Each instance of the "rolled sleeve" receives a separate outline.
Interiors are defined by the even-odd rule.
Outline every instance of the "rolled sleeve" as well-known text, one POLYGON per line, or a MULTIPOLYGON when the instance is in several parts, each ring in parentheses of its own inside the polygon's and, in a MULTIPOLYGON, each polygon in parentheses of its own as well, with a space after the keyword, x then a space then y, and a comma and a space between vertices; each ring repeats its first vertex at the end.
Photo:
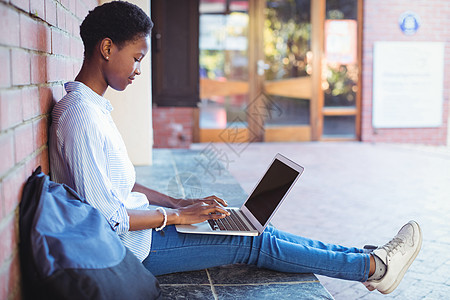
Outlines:
POLYGON ((126 209, 124 205, 122 204, 115 214, 112 215, 108 220, 108 221, 111 226, 116 232, 118 234, 122 234, 129 231, 129 216, 126 209))

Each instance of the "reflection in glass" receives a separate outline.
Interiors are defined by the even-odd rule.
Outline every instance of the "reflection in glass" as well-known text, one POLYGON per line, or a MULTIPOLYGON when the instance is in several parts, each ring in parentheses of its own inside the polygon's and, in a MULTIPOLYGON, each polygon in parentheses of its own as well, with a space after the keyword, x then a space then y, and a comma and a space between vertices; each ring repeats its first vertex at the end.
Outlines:
POLYGON ((248 26, 248 14, 242 13, 234 12, 227 15, 212 14, 200 15, 200 35, 199 39, 200 59, 200 76, 206 78, 224 80, 248 80, 247 44, 248 26))
POLYGON ((287 1, 283 0, 267 0, 266 5, 264 28, 264 50, 266 67, 265 74, 265 88, 280 114, 271 116, 265 120, 265 125, 271 127, 295 125, 310 125, 310 109, 311 87, 310 76, 312 72, 311 59, 311 7, 310 0, 287 1))
POLYGON ((286 126, 295 125, 310 125, 310 116, 309 112, 310 108, 310 101, 308 100, 292 98, 277 96, 270 96, 272 101, 276 108, 268 107, 269 112, 269 116, 266 120, 265 124, 266 126, 277 125, 282 125, 286 126))
POLYGON ((266 71, 265 80, 283 79, 303 76, 307 76, 310 72, 307 55, 311 48, 310 43, 311 24, 310 19, 310 1, 295 1, 273 0, 267 2, 265 26, 264 31, 264 39, 265 45, 264 49, 266 62, 271 67, 266 71))
POLYGON ((338 106, 353 107, 356 105, 356 99, 358 79, 357 44, 357 0, 326 0, 326 7, 325 36, 325 68, 323 72, 323 79, 322 88, 324 91, 324 105, 327 107, 334 107, 338 106))
POLYGON ((248 78, 248 1, 226 1, 200 0, 200 23, 199 50, 201 103, 200 104, 200 128, 226 128, 228 123, 233 122, 237 118, 242 122, 246 122, 245 107, 246 109, 248 85, 244 85, 248 78))
POLYGON ((326 0, 326 19, 346 19, 357 20, 357 0, 326 0))
POLYGON ((323 137, 335 136, 347 138, 355 138, 355 134, 356 130, 355 125, 355 116, 324 116, 323 133, 323 137))

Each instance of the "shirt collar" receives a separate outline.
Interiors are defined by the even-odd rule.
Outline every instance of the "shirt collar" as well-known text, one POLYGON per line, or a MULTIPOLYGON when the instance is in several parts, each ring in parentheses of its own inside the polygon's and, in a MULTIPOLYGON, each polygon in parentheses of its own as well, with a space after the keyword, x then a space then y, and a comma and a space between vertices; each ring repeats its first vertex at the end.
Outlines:
POLYGON ((94 92, 93 90, 84 84, 80 82, 76 81, 71 81, 64 84, 65 89, 67 93, 74 91, 78 92, 86 96, 86 100, 100 107, 103 111, 107 113, 112 111, 113 110, 113 106, 111 105, 110 101, 94 92))

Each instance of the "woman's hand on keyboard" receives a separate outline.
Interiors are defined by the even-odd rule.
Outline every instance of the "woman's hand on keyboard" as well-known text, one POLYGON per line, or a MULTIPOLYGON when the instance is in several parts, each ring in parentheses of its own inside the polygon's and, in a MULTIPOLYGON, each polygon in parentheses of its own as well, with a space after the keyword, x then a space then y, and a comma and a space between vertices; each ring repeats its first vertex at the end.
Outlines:
POLYGON ((212 195, 204 198, 188 199, 176 199, 177 208, 185 207, 199 202, 203 202, 209 204, 216 203, 221 205, 225 207, 229 204, 224 200, 214 195, 212 195))
POLYGON ((223 206, 226 202, 219 198, 214 196, 201 199, 197 199, 193 204, 176 209, 177 213, 177 219, 176 224, 192 224, 199 223, 205 221, 209 219, 218 219, 223 218, 229 215, 229 212, 225 210, 223 206))

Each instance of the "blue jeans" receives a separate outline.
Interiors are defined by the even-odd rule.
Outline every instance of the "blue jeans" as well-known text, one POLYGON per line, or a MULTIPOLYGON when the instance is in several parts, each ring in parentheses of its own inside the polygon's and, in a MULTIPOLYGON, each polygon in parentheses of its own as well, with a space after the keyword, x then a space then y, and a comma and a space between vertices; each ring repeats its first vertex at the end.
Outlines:
POLYGON ((149 255, 143 262, 144 266, 155 275, 159 275, 176 272, 198 270, 223 265, 240 263, 255 265, 259 267, 283 272, 300 273, 313 273, 336 278, 358 281, 366 281, 369 273, 370 255, 365 253, 362 249, 345 247, 323 243, 280 231, 272 227, 268 227, 260 236, 252 237, 214 235, 188 234, 178 233, 174 226, 167 226, 163 235, 159 232, 153 231, 151 250, 149 255))

